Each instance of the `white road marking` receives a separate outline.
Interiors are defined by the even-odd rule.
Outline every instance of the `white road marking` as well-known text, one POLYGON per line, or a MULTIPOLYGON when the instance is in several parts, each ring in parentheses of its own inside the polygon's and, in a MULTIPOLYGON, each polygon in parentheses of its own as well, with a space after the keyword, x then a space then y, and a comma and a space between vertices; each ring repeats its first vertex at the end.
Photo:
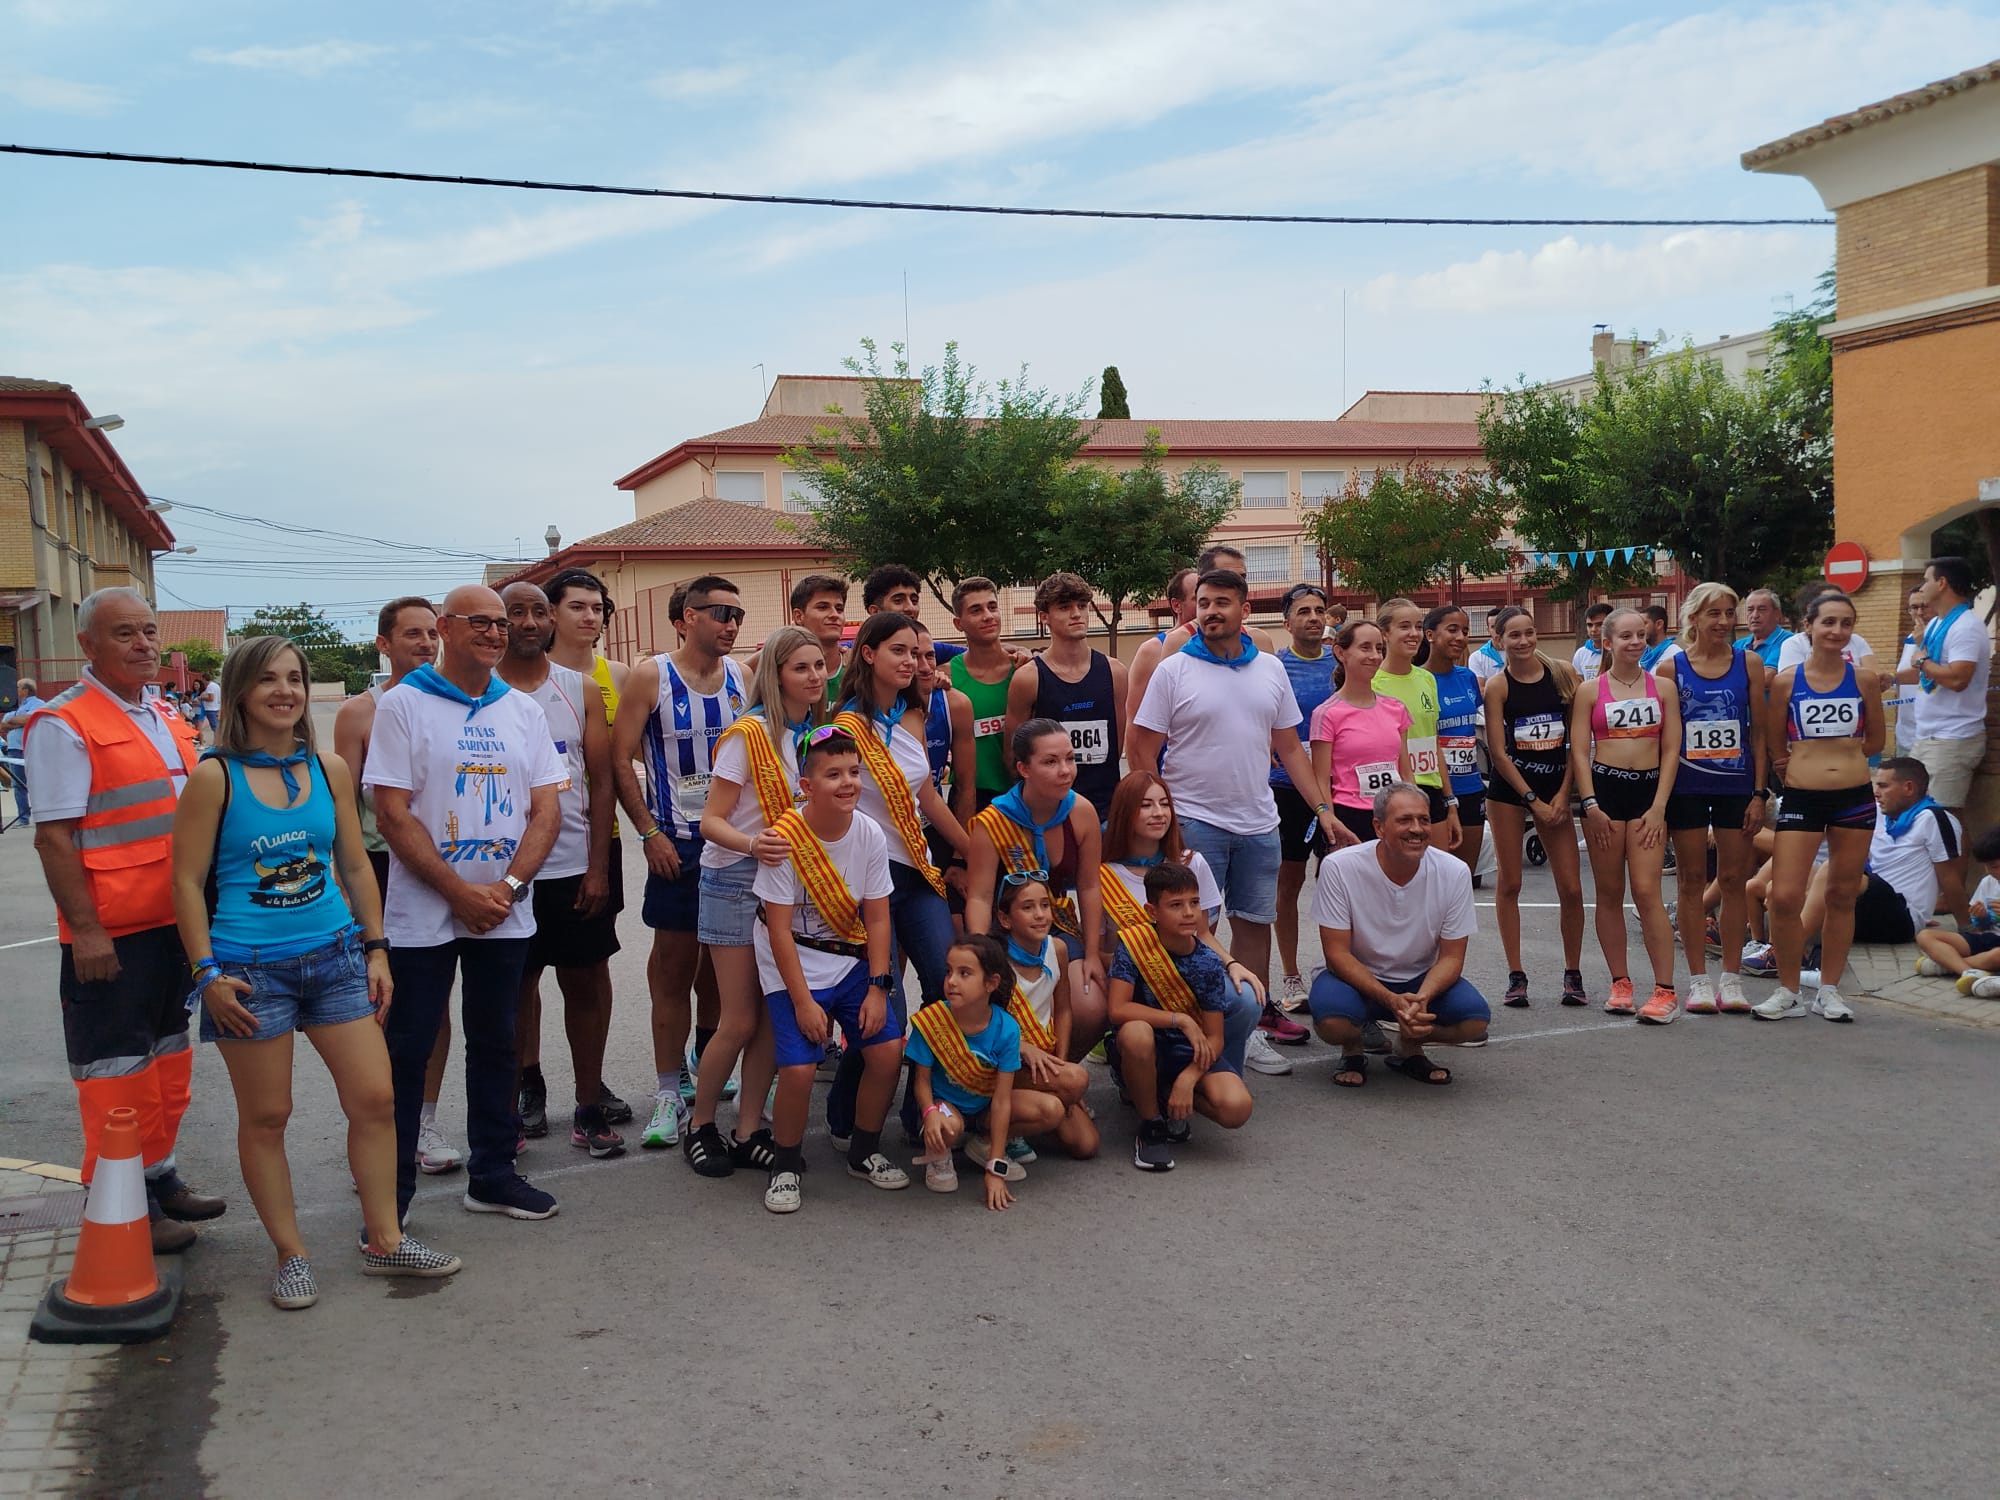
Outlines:
POLYGON ((58 941, 58 935, 51 934, 43 937, 2 944, 0 944, 0 951, 44 943, 58 941))

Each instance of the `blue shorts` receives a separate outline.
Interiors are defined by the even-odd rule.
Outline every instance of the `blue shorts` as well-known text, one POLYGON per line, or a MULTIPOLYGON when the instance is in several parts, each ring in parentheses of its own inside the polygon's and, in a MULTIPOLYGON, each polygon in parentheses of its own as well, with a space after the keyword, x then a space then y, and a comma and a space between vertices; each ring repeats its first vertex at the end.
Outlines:
POLYGON ((1257 834, 1236 834, 1199 820, 1182 817, 1179 822, 1185 845, 1202 854, 1223 894, 1226 915, 1265 925, 1275 920, 1277 906, 1277 883, 1281 859, 1281 834, 1276 828, 1257 834))
MULTIPOLYGON (((1164 1093, 1193 1059, 1192 1045, 1177 1028, 1154 1028, 1153 1041, 1157 1087, 1164 1093)), ((1241 1076, 1240 1050, 1228 1047, 1226 1037, 1225 1044, 1209 1067, 1208 1073, 1228 1073, 1241 1076)), ((1114 1077, 1121 1081, 1122 1061, 1114 1030, 1107 1039, 1106 1051, 1114 1077)))
POLYGON ((670 881, 649 871, 642 904, 642 920, 648 928, 684 932, 697 932, 699 924, 700 855, 703 845, 702 839, 671 836, 680 861, 680 875, 670 881))
MULTIPOLYGON (((870 990, 865 964, 857 961, 844 979, 830 990, 813 990, 814 997, 827 1012, 830 1023, 838 1023, 848 1050, 865 1049, 884 1042, 899 1042, 903 1032, 893 1004, 884 996, 885 1013, 882 1025, 874 1033, 861 1037, 859 1025, 861 1007, 870 990)), ((807 1041, 799 1031, 791 995, 783 990, 765 996, 773 1034, 776 1063, 781 1067, 819 1063, 825 1051, 821 1045, 807 1041)))
POLYGON ((191 1006, 200 1008, 200 1037, 205 1041, 265 1040, 307 1027, 343 1024, 375 1014, 367 992, 365 958, 358 933, 347 933, 305 953, 291 957, 240 962, 218 961, 224 976, 246 981, 252 990, 238 999, 256 1019, 259 1028, 253 1037, 236 1037, 217 1028, 198 992, 190 993, 191 1006))
POLYGON ((759 901, 752 889, 758 864, 754 858, 743 858, 723 868, 704 867, 700 870, 699 879, 697 936, 702 944, 748 948, 753 944, 759 901))
MULTIPOLYGON (((1357 1026, 1367 1019, 1387 1021, 1396 1019, 1390 1008, 1365 997, 1352 986, 1325 970, 1316 976, 1309 995, 1309 1008, 1315 1021, 1331 1018, 1343 1019, 1357 1026)), ((1446 1027, 1473 1020, 1490 1021, 1490 1007, 1478 990, 1463 976, 1448 989, 1433 999, 1430 1007, 1436 1026, 1446 1027)), ((1380 979, 1386 989, 1401 992, 1413 991, 1421 982, 1421 977, 1406 980, 1380 979)))

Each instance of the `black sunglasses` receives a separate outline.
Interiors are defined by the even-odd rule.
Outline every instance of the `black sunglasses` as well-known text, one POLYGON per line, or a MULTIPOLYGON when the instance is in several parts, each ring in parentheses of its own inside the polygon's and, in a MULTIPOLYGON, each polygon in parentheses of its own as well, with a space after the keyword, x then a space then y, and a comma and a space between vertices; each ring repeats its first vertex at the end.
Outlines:
POLYGON ((740 624, 746 617, 746 610, 739 605, 711 604, 697 607, 695 612, 704 613, 714 622, 721 625, 740 624))

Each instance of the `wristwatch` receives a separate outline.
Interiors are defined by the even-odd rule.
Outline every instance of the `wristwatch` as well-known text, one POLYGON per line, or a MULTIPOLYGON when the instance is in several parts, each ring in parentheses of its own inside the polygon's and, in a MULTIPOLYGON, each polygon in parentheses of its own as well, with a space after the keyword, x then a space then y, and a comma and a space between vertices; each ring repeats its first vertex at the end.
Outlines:
POLYGON ((994 1157, 988 1163, 986 1169, 989 1174, 1004 1180, 1009 1176, 1009 1163, 1005 1157, 994 1157))
POLYGON ((868 982, 871 987, 879 988, 887 992, 893 989, 895 981, 895 975, 888 973, 871 975, 868 982))
POLYGON ((364 953, 370 953, 378 951, 387 952, 391 949, 390 940, 385 937, 363 941, 361 946, 364 953))
POLYGON ((510 889, 510 899, 513 904, 519 904, 528 896, 532 883, 521 880, 510 873, 502 876, 502 881, 510 889))
POLYGON ((1768 802, 1773 795, 1771 790, 1767 787, 1763 787, 1755 789, 1754 796, 1761 802, 1768 802))

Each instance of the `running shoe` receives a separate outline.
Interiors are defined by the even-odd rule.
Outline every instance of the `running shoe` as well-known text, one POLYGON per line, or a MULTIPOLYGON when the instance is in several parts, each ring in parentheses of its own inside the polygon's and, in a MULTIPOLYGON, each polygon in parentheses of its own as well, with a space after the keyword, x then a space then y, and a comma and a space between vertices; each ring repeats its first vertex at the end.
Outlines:
POLYGON ((1244 1059, 1245 1066, 1259 1073, 1274 1076, 1289 1075, 1293 1070, 1292 1062, 1277 1052, 1270 1039, 1261 1028, 1253 1029, 1246 1041, 1244 1059))
MULTIPOLYGON (((1606 1013, 1617 1015, 1633 1015, 1636 1011, 1633 986, 1630 978, 1619 978, 1611 982, 1609 995, 1602 1007, 1606 1013)), ((1564 1002, 1568 1003, 1567 993, 1564 1002)))
POLYGON ((872 1186, 886 1190, 900 1190, 908 1187, 911 1180, 907 1172, 893 1163, 889 1158, 878 1151, 869 1155, 859 1166, 850 1162, 847 1167, 848 1175, 868 1181, 872 1186))
POLYGON ((1102 1066, 1109 1066, 1109 1059, 1106 1049, 1106 1039, 1101 1037, 1085 1054, 1085 1062, 1102 1066))
POLYGON ((1830 1022, 1852 1023, 1854 1014, 1835 985, 1820 984, 1809 1007, 1811 1012, 1830 1022))
POLYGON ((1752 1007, 1751 1014, 1759 1019, 1774 1021, 1778 1020, 1803 1017, 1811 1013, 1797 993, 1780 985, 1766 998, 1752 1007))
POLYGON ((1306 1005, 1308 993, 1303 977, 1295 973, 1282 976, 1278 1003, 1285 1012, 1294 1012, 1306 1005))
POLYGON ((364 1275, 382 1277, 442 1278, 455 1274, 463 1266, 460 1257, 436 1251, 405 1234, 394 1251, 379 1254, 363 1243, 360 1248, 364 1275))
POLYGON ((518 1174, 510 1173, 506 1177, 484 1182, 470 1182, 461 1203, 468 1212, 499 1214, 521 1220, 544 1220, 557 1215, 559 1204, 553 1196, 535 1187, 518 1174))
POLYGON ((656 1094, 654 1108, 647 1124, 641 1134, 641 1146, 645 1149, 661 1149, 677 1145, 686 1128, 688 1108, 676 1091, 670 1090, 656 1094))
POLYGON ((1523 971, 1510 971, 1502 1005, 1512 1008, 1525 1008, 1530 1004, 1528 992, 1528 977, 1523 971))
POLYGON ((1688 1014, 1712 1015, 1718 1012, 1718 999, 1714 981, 1706 973, 1690 977, 1685 1009, 1688 1014))
POLYGON ((624 1139, 609 1125, 604 1105, 578 1106, 574 1111, 571 1138, 571 1145, 586 1150, 593 1159, 603 1159, 623 1155, 625 1150, 624 1139))
POLYGON ((524 1139, 541 1139, 548 1135, 546 1107, 547 1100, 546 1085, 539 1076, 523 1076, 518 1092, 517 1107, 521 1122, 520 1136, 524 1139))
POLYGON ((1956 978, 1955 987, 1960 994, 1970 996, 1977 994, 1976 986, 1980 980, 1992 977, 1990 971, 1978 968, 1968 968, 1956 978))
POLYGON ((678 1092, 683 1103, 691 1107, 695 1099, 698 1085, 697 1071, 691 1059, 686 1061, 678 1076, 678 1092))
POLYGON ((1961 992, 1976 998, 2000 999, 2000 975, 1981 972, 1978 978, 1968 987, 1961 985, 1961 992))
POLYGON ((753 1132, 748 1138, 732 1136, 729 1147, 731 1160, 738 1167, 769 1171, 776 1165, 775 1145, 771 1130, 766 1127, 753 1132))
POLYGON ((281 1263, 275 1274, 270 1296, 274 1306, 286 1310, 298 1310, 311 1307, 317 1302, 319 1291, 308 1260, 302 1256, 289 1256, 281 1263))
POLYGON ((685 1158, 699 1176, 720 1178, 733 1174, 736 1165, 719 1129, 714 1122, 710 1122, 687 1131, 681 1143, 685 1158))
POLYGON ((598 1104, 603 1109, 606 1121, 612 1125, 626 1124, 634 1121, 634 1112, 630 1104, 614 1093, 601 1080, 598 1095, 598 1104))
POLYGON ((1391 1051, 1391 1044, 1385 1031, 1383 1023, 1373 1017, 1365 1017, 1360 1027, 1362 1053, 1369 1055, 1388 1055, 1391 1051))
POLYGON ((1743 990, 1740 975, 1725 970, 1718 982, 1718 1007, 1721 1012, 1732 1014, 1750 1014, 1752 1006, 1743 990))
POLYGON ((1005 1152, 1010 1161, 1026 1166, 1035 1162, 1039 1159, 1038 1153, 1025 1137, 1015 1136, 1010 1137, 1006 1145, 1005 1152))
POLYGON ((948 1149, 934 1156, 920 1156, 912 1164, 924 1167, 924 1184, 927 1189, 939 1193, 948 1193, 956 1191, 959 1181, 952 1153, 948 1149))
POLYGON ((837 1071, 842 1055, 841 1043, 830 1034, 824 1045, 817 1067, 817 1072, 822 1076, 830 1076, 837 1071))
POLYGON ((416 1163, 423 1174, 434 1175, 448 1173, 458 1169, 464 1162, 463 1154, 448 1142, 433 1120, 420 1123, 416 1163))
POLYGON ((1913 972, 1917 977, 1943 977, 1949 973, 1935 958, 1922 954, 1915 960, 1913 972))
POLYGON ((1172 1170, 1175 1165, 1168 1134, 1168 1128, 1164 1119, 1141 1120, 1134 1142, 1134 1166, 1140 1170, 1151 1172, 1164 1172, 1172 1170))
POLYGON ((1642 1024, 1665 1025, 1677 1020, 1682 1012, 1681 1002, 1677 993, 1672 987, 1655 984, 1648 999, 1638 1010, 1637 1017, 1642 1024))
POLYGON ((797 1212, 802 1204, 801 1179, 797 1171, 772 1171, 763 1200, 766 1210, 776 1214, 787 1214, 797 1212))
POLYGON ((1311 1034, 1309 1028, 1290 1018, 1273 1002, 1267 999, 1257 1028, 1267 1034, 1270 1040, 1286 1046, 1303 1046, 1308 1044, 1311 1034))
POLYGON ((1715 917, 1708 917, 1705 926, 1705 949, 1710 954, 1719 956, 1724 953, 1718 921, 1715 917))
POLYGON ((1765 977, 1775 972, 1776 966, 1772 948, 1769 943, 1750 941, 1743 947, 1741 958, 1741 971, 1756 977, 1765 977))
MULTIPOLYGON (((1566 969, 1563 974, 1560 1004, 1571 1007, 1581 1007, 1588 1004, 1588 998, 1580 971, 1575 969, 1566 969)), ((1628 982, 1627 993, 1629 997, 1630 987, 1628 982)))
POLYGON ((1192 1137, 1192 1118, 1184 1118, 1178 1120, 1170 1119, 1165 1122, 1168 1142, 1175 1145, 1184 1144, 1192 1137))

